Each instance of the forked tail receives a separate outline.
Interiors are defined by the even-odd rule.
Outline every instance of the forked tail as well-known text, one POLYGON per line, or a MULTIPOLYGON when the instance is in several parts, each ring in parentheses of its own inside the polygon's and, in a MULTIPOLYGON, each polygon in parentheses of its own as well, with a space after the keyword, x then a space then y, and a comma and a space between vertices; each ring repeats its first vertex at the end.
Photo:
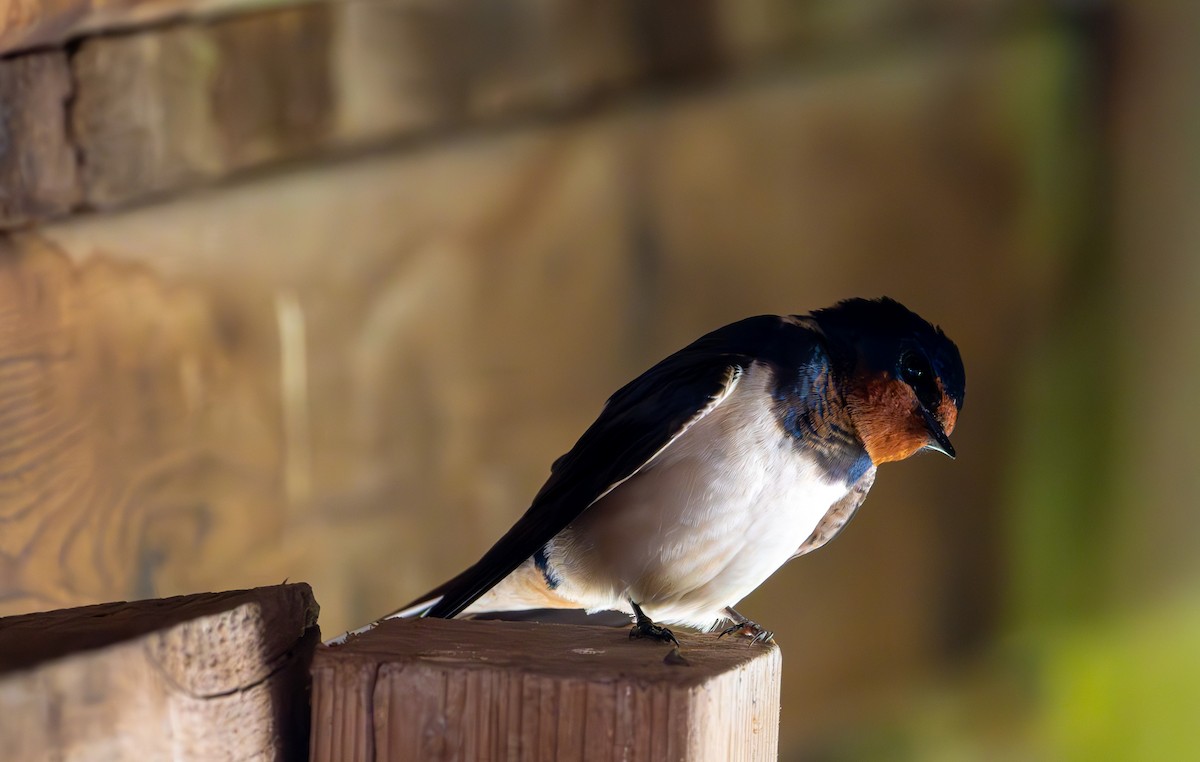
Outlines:
POLYGON ((325 646, 334 646, 343 644, 352 637, 360 635, 373 629, 383 622, 394 618, 413 618, 422 616, 441 600, 441 596, 438 596, 423 600, 388 614, 364 626, 343 633, 324 642, 325 646))

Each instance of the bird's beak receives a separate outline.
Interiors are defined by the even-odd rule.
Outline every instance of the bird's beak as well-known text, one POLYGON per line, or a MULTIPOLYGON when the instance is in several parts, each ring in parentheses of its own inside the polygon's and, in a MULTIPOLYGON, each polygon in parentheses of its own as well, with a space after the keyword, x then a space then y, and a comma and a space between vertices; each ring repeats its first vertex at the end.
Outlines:
POLYGON ((956 458, 956 452, 948 437, 945 433, 943 427, 929 411, 922 407, 922 413, 927 429, 933 440, 925 446, 925 449, 943 453, 952 459, 956 458))

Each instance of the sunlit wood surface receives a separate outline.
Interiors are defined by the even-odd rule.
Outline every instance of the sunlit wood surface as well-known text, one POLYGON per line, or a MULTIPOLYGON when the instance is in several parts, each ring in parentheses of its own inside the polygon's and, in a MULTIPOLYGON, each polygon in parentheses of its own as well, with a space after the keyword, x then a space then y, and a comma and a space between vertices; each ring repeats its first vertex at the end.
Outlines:
POLYGON ((629 638, 625 627, 589 627, 507 622, 420 619, 390 621, 340 646, 318 648, 313 661, 312 762, 336 762, 347 759, 502 760, 518 757, 539 762, 669 760, 684 762, 772 762, 777 759, 781 656, 778 646, 680 632, 680 648, 629 638))
POLYGON ((0 619, 0 735, 4 736, 6 759, 75 762, 132 762, 149 759, 205 760, 223 759, 290 760, 301 757, 308 743, 306 690, 309 664, 320 634, 315 625, 317 608, 308 585, 296 584, 251 590, 202 594, 134 603, 115 603, 0 619))

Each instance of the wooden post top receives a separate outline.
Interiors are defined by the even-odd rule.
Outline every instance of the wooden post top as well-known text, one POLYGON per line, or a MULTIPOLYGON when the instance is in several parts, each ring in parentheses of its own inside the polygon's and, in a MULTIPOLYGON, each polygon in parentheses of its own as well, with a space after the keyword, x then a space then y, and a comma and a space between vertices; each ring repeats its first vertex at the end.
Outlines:
POLYGON ((232 759, 287 760, 301 758, 309 740, 306 703, 309 660, 319 638, 316 603, 307 583, 221 593, 208 593, 157 600, 112 603, 0 619, 0 734, 4 759, 120 762, 153 759, 198 760, 232 759))
POLYGON ((341 663, 398 665, 420 663, 440 664, 453 669, 493 669, 498 667, 519 672, 566 679, 581 678, 598 681, 633 678, 641 682, 685 687, 701 685, 717 675, 744 667, 757 659, 780 661, 779 650, 776 645, 753 644, 744 638, 717 638, 715 634, 698 634, 680 629, 672 630, 681 642, 680 652, 688 664, 668 664, 666 658, 673 646, 628 638, 628 628, 512 622, 489 620, 452 620, 425 618, 390 620, 361 635, 353 636, 342 645, 319 648, 315 658, 316 667, 341 663))
POLYGON ((315 627, 319 608, 307 583, 293 583, 280 586, 125 602, 114 602, 0 618, 0 675, 15 670, 27 670, 51 660, 100 649, 166 630, 178 625, 218 615, 251 603, 259 609, 262 620, 271 624, 263 633, 272 641, 264 646, 265 651, 285 650, 309 628, 315 627))
POLYGON ((312 759, 422 759, 639 760, 768 760, 777 755, 780 650, 775 646, 677 630, 683 662, 670 657, 672 646, 629 638, 625 628, 466 620, 394 619, 341 645, 319 648, 314 660, 312 759))

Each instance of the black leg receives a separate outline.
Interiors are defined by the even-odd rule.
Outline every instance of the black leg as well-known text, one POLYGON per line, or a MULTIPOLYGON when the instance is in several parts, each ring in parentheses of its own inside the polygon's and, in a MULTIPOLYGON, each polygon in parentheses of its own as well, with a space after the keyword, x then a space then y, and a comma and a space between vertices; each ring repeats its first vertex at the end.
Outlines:
POLYGON ((734 623, 719 634, 718 638, 737 633, 745 635, 751 638, 751 642, 773 642, 773 633, 761 627, 738 612, 732 606, 725 609, 727 616, 734 623))
POLYGON ((630 639, 639 638, 647 638, 661 642, 669 642, 679 646, 678 641, 670 630, 654 623, 643 611, 637 602, 629 600, 635 616, 635 622, 629 634, 630 639))

